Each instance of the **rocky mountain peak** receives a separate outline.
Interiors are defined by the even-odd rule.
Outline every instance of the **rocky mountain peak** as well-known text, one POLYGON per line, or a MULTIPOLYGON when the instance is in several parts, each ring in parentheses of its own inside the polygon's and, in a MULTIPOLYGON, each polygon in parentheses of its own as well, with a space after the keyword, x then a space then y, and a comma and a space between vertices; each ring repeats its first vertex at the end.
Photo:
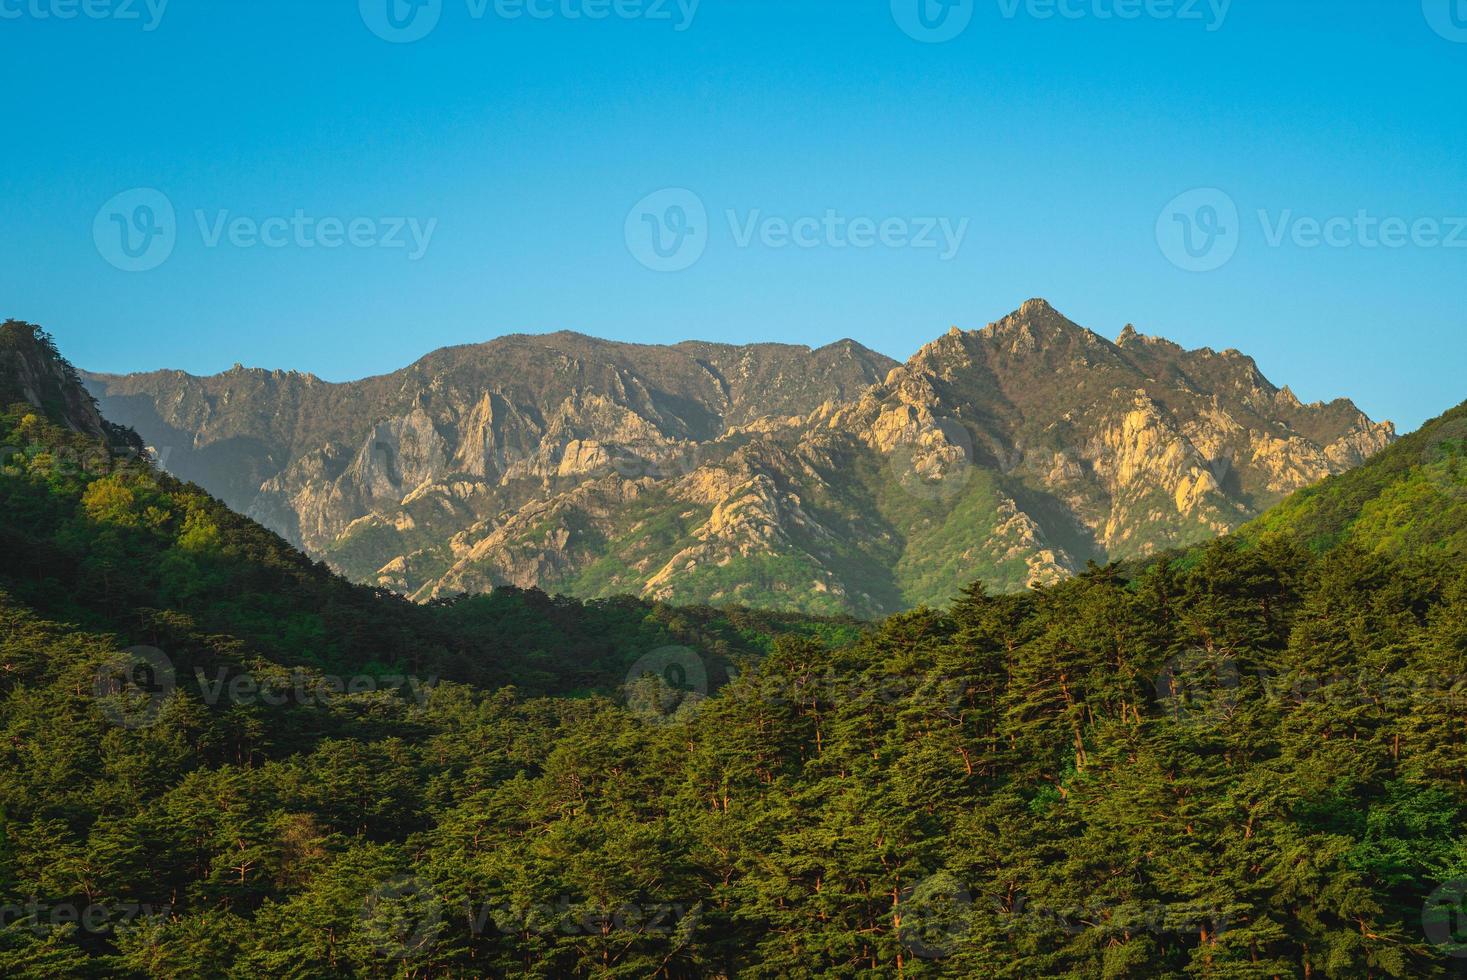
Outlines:
POLYGON ((174 447, 168 465, 357 579, 421 598, 512 584, 594 598, 629 592, 681 602, 726 602, 869 615, 945 600, 974 577, 1002 590, 1055 581, 1095 560, 1136 557, 1235 528, 1288 492, 1357 464, 1393 438, 1347 402, 1305 407, 1277 392, 1246 358, 1190 350, 1128 328, 1115 345, 1036 298, 980 331, 947 330, 901 365, 847 338, 817 349, 783 344, 622 344, 565 332, 441 350, 392 375, 339 385, 243 383, 238 375, 199 379, 172 373, 90 378, 106 412, 140 427, 153 445, 174 447))
POLYGON ((1043 299, 1031 299, 1002 319, 990 324, 977 334, 991 347, 1017 355, 1033 354, 1041 349, 1066 349, 1072 346, 1091 348, 1109 346, 1107 341, 1071 320, 1043 299))

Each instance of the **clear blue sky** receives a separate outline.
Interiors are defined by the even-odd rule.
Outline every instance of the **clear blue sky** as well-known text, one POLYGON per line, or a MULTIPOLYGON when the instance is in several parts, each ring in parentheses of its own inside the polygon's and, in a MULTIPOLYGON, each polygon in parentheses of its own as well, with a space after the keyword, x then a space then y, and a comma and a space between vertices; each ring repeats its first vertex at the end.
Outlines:
MULTIPOLYGON (((1467 397, 1467 251, 1425 238, 1398 248, 1366 248, 1371 233, 1334 228, 1345 247, 1306 248, 1310 219, 1441 220, 1467 214, 1467 0, 1234 0, 1220 24, 1207 0, 1182 18, 1180 0, 1119 20, 1115 0, 1059 0, 1070 15, 1042 16, 1056 0, 967 0, 945 24, 967 27, 946 43, 921 43, 911 9, 894 14, 890 0, 702 0, 691 22, 668 0, 670 18, 571 18, 599 0, 534 0, 550 18, 472 16, 480 0, 442 0, 435 29, 411 44, 383 41, 385 0, 170 1, 152 31, 146 0, 135 0, 141 20, 53 16, 84 0, 0 0, 0 67, 5 85, 0 314, 42 322, 78 366, 115 372, 171 367, 207 374, 234 364, 303 369, 337 381, 392 370, 439 346, 563 328, 638 342, 775 340, 820 345, 848 336, 900 358, 953 325, 976 329, 1032 296, 1044 296, 1077 321, 1114 338, 1127 321, 1190 346, 1238 347, 1307 400, 1345 395, 1407 429, 1467 397), (736 217, 945 218, 968 223, 960 250, 881 247, 773 247, 757 236, 742 247, 736 217), (314 247, 207 241, 222 212, 256 222, 301 211, 307 218, 436 220, 427 248, 314 247), (636 203, 666 187, 690 190, 707 211, 701 257, 682 272, 654 272, 638 261, 636 203), (136 197, 107 209, 116 194, 155 187, 176 210, 173 252, 151 271, 123 272, 97 245, 138 216, 136 197), (1181 230, 1205 236, 1222 222, 1221 268, 1195 273, 1166 237, 1181 230), (1237 223, 1194 194, 1182 215, 1165 213, 1170 201, 1195 188, 1219 188, 1240 212, 1237 223)), ((668 219, 666 194, 645 213, 668 219)), ((391 228, 363 226, 364 242, 391 228)))

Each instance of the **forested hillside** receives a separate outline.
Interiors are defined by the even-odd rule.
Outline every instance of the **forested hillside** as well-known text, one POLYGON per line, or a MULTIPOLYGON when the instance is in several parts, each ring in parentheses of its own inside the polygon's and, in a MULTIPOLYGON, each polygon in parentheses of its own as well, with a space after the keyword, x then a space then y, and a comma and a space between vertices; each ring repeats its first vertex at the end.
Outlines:
POLYGON ((1390 554, 1460 562, 1467 556, 1467 407, 1464 403, 1379 454, 1368 466, 1330 478, 1293 496, 1241 532, 1249 539, 1276 532, 1288 533, 1320 551, 1348 542, 1390 554))
POLYGON ((4 536, 0 583, 0 975, 164 977, 743 976, 1401 977, 1467 975, 1455 926, 1467 888, 1467 575, 1459 562, 1342 539, 1329 549, 1265 530, 1126 574, 1111 566, 1019 595, 992 596, 975 584, 944 612, 917 610, 875 625, 609 601, 584 605, 520 592, 421 606, 345 583, 195 489, 159 475, 124 442, 109 450, 28 402, 0 415, 0 523, 4 536))

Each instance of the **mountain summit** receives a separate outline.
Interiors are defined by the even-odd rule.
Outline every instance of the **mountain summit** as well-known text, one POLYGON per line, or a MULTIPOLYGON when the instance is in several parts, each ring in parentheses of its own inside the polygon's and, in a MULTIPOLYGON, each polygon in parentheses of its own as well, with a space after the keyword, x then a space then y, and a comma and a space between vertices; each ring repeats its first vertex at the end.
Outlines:
POLYGON ((439 351, 392 375, 332 385, 305 374, 240 370, 202 379, 174 371, 85 378, 107 417, 137 428, 170 470, 205 487, 352 577, 423 599, 511 584, 592 597, 628 592, 685 603, 734 601, 780 608, 873 615, 947 599, 976 576, 1003 590, 1058 580, 1094 560, 1137 557, 1231 531, 1293 491, 1357 465, 1395 439, 1391 425, 1374 423, 1347 400, 1305 406, 1236 351, 1189 350, 1128 327, 1114 344, 1036 299, 980 331, 950 330, 901 364, 847 340, 817 350, 787 345, 628 345, 568 333, 511 337, 439 351))

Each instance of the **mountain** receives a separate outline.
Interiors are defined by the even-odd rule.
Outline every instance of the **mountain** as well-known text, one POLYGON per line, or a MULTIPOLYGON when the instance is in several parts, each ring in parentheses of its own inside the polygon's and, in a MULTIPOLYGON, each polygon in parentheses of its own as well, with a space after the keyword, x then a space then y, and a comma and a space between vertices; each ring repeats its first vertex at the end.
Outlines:
POLYGON ((0 327, 0 406, 27 405, 72 431, 100 440, 115 442, 133 441, 140 450, 134 435, 102 418, 94 397, 86 391, 75 368, 59 354, 53 339, 36 325, 8 319, 0 327))
POLYGON ((134 433, 104 419, 49 336, 35 325, 10 320, 0 328, 0 446, 8 447, 0 458, 0 603, 21 604, 40 617, 168 648, 213 669, 258 660, 346 672, 412 672, 490 686, 514 685, 525 692, 566 693, 619 684, 629 664, 650 650, 682 644, 716 657, 761 651, 745 638, 789 631, 841 634, 858 626, 735 609, 678 609, 626 597, 590 604, 510 588, 467 600, 418 605, 383 589, 349 583, 269 531, 201 490, 158 470, 134 433))
MULTIPOLYGON (((948 609, 902 613, 872 625, 614 599, 586 602, 512 590, 425 604, 345 581, 198 489, 159 472, 125 440, 98 438, 73 374, 38 329, 6 325, 24 355, 1 365, 0 441, 0 691, 0 977, 668 977, 1460 977, 1460 906, 1467 891, 1467 788, 1461 681, 1467 674, 1467 566, 1421 546, 1381 547, 1367 517, 1431 486, 1407 514, 1433 533, 1467 478, 1458 465, 1460 410, 1346 475, 1287 500, 1278 534, 1245 532, 1136 567, 1093 567, 1054 585, 1004 596, 970 585, 948 609)), ((918 408, 885 390, 833 411, 880 417, 918 408)))
POLYGON ((1371 551, 1407 558, 1460 563, 1467 554, 1467 406, 1466 402, 1395 443, 1362 466, 1300 491, 1239 532, 1243 540, 1256 540, 1271 534, 1288 536, 1317 551, 1348 544, 1371 551))
POLYGON ((1391 425, 1374 423, 1346 400, 1307 406, 1263 377, 1252 360, 1234 351, 1189 350, 1128 328, 1113 344, 1036 299, 981 331, 950 331, 900 365, 848 340, 826 347, 616 344, 568 333, 513 337, 437 352, 393 375, 333 385, 308 375, 243 369, 203 379, 174 371, 85 378, 107 416, 137 429, 172 473, 193 480, 348 576, 421 599, 512 585, 587 597, 632 594, 678 603, 734 602, 814 613, 871 616, 948 600, 974 576, 1004 591, 1056 581, 1098 561, 1144 556, 1230 532, 1295 490, 1357 465, 1394 440, 1391 425))

